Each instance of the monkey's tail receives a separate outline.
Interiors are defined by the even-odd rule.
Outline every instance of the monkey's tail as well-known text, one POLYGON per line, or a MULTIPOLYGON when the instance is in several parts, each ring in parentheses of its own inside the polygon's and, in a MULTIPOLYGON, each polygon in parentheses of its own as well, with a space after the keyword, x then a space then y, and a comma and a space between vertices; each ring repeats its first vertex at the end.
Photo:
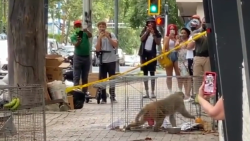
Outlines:
POLYGON ((146 115, 147 109, 145 106, 144 109, 143 107, 137 115, 135 119, 135 122, 138 122, 141 116, 143 116, 145 113, 146 115))

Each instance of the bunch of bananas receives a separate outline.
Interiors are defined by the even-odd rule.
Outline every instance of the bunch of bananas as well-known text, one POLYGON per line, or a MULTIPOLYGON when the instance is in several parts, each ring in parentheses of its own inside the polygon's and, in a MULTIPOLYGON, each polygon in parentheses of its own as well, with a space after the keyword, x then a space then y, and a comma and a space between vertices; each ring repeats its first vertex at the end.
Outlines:
POLYGON ((16 110, 20 105, 20 99, 18 98, 14 98, 11 100, 12 101, 6 104, 4 104, 4 107, 11 110, 16 110))

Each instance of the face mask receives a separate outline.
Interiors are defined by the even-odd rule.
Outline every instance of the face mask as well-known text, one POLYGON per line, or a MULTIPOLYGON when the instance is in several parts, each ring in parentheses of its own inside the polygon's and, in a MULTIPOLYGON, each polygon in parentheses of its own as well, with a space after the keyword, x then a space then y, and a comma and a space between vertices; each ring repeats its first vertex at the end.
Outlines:
POLYGON ((175 34, 175 30, 170 30, 170 34, 175 34))
POLYGON ((192 27, 190 28, 191 30, 192 31, 196 30, 196 27, 192 27))
POLYGON ((75 28, 75 32, 79 32, 81 29, 82 28, 75 28))

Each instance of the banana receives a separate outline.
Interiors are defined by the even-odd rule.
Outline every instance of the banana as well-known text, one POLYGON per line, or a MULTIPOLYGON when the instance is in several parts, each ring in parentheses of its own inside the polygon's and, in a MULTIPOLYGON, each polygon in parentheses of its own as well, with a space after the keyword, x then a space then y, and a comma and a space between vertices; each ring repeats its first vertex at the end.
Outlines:
POLYGON ((6 104, 4 104, 5 109, 6 108, 9 108, 15 105, 17 101, 17 98, 13 98, 12 101, 6 104))
POLYGON ((18 98, 16 98, 16 102, 14 106, 9 109, 11 110, 16 110, 20 105, 20 99, 18 98))

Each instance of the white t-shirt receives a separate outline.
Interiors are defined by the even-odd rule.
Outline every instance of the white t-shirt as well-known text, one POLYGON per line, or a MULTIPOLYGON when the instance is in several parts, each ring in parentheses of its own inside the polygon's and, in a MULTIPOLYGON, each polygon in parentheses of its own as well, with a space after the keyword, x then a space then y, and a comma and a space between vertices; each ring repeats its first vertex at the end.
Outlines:
POLYGON ((152 49, 152 47, 154 39, 152 34, 150 34, 147 39, 145 45, 145 50, 151 51, 152 49))
MULTIPOLYGON (((193 50, 187 50, 186 57, 186 59, 193 59, 194 57, 193 51, 196 49, 191 49, 193 50)), ((192 38, 192 36, 190 36, 188 40, 191 40, 192 38)))

